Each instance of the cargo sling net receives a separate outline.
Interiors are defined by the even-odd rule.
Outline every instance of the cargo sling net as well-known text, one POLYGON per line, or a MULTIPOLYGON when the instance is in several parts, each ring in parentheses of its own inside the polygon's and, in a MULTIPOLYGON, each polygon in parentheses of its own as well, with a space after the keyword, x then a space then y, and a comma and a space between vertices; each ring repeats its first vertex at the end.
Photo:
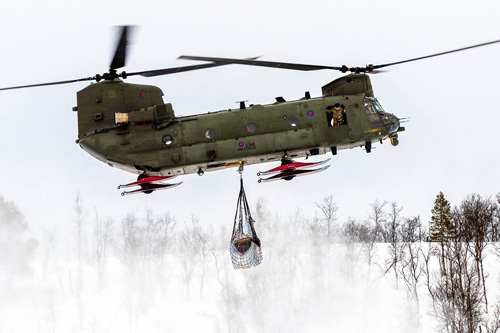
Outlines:
POLYGON ((234 223, 230 247, 231 260, 235 269, 246 268, 259 265, 262 260, 261 244, 254 228, 254 221, 252 218, 244 190, 243 185, 243 180, 240 178, 240 189, 234 223))

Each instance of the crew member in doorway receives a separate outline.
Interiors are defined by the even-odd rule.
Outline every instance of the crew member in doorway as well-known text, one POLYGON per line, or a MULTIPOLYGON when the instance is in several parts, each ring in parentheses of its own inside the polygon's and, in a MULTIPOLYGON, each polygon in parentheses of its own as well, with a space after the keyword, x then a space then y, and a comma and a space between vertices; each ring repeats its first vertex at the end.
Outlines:
POLYGON ((337 103, 333 107, 333 118, 334 126, 338 126, 343 125, 347 123, 345 107, 344 106, 337 103))
POLYGON ((334 126, 338 126, 347 124, 347 120, 346 115, 345 106, 342 105, 337 103, 338 104, 336 104, 332 106, 328 106, 326 109, 327 122, 329 127, 334 126))

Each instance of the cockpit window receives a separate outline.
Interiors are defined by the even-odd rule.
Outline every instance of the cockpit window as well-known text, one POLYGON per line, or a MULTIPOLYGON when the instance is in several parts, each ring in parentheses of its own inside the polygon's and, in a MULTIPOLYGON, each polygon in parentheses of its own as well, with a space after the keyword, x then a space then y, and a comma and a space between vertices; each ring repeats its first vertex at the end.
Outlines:
POLYGON ((370 101, 365 101, 364 107, 365 111, 368 115, 371 114, 376 114, 376 111, 373 105, 370 101))
POLYGON ((380 118, 380 114, 377 112, 379 108, 382 110, 382 108, 378 102, 375 99, 371 98, 365 98, 364 103, 364 110, 372 127, 375 127, 382 126, 382 122, 380 118))
POLYGON ((382 121, 385 126, 390 134, 395 133, 399 130, 400 124, 399 119, 395 116, 391 114, 384 111, 384 110, 376 98, 370 97, 365 97, 364 104, 364 109, 367 116, 372 126, 373 127, 377 127, 382 125, 382 121))
POLYGON ((376 99, 375 101, 374 99, 373 104, 375 108, 378 112, 385 112, 381 105, 380 104, 376 99))

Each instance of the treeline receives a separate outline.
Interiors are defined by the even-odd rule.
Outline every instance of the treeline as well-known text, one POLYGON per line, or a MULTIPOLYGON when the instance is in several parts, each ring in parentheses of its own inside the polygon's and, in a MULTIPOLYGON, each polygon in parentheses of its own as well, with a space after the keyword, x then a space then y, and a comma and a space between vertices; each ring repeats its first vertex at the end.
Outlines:
MULTIPOLYGON (((397 204, 377 201, 370 205, 371 213, 369 219, 360 222, 348 221, 341 226, 340 235, 360 244, 366 253, 367 261, 372 262, 371 253, 375 242, 389 243, 389 255, 386 261, 386 273, 392 270, 397 281, 402 281, 406 287, 409 296, 418 304, 421 284, 425 285, 432 304, 432 311, 439 324, 439 329, 446 332, 500 332, 500 300, 491 309, 489 303, 487 284, 488 273, 483 266, 489 251, 496 253, 496 263, 500 257, 500 193, 495 199, 475 194, 469 195, 458 205, 452 208, 441 191, 436 197, 428 229, 423 227, 419 217, 406 218, 400 217, 402 209, 397 204)), ((326 198, 320 206, 323 212, 330 202, 326 198)), ((496 282, 493 289, 498 291, 500 285, 496 282)))
MULTIPOLYGON (((74 319, 75 329, 86 330, 87 321, 99 324, 99 319, 88 319, 89 286, 101 296, 111 284, 122 283, 126 286, 124 303, 130 328, 139 327, 140 315, 155 305, 153 300, 181 293, 187 300, 208 298, 217 303, 217 331, 237 331, 240 311, 245 311, 253 326, 248 330, 271 331, 301 331, 319 323, 308 319, 311 312, 323 313, 327 309, 338 309, 337 297, 346 293, 350 295, 340 308, 355 311, 360 305, 355 299, 358 291, 373 292, 373 282, 388 277, 394 280, 397 289, 405 291, 414 308, 407 318, 407 331, 418 331, 421 319, 431 313, 439 330, 447 332, 500 332, 500 303, 494 297, 500 289, 497 276, 488 276, 489 269, 483 263, 499 261, 500 194, 495 198, 469 195, 454 207, 439 193, 434 204, 431 221, 422 222, 419 216, 405 218, 403 208, 400 204, 376 200, 369 205, 369 213, 365 218, 342 221, 337 216, 339 208, 331 195, 314 204, 314 217, 305 216, 311 209, 299 208, 284 215, 270 211, 262 197, 257 201, 252 210, 255 226, 263 244, 264 263, 237 275, 232 268, 228 252, 231 227, 211 227, 195 216, 186 221, 179 221, 169 212, 158 214, 149 208, 142 212, 131 212, 122 217, 104 217, 96 210, 88 209, 79 195, 73 200, 74 214, 70 222, 72 232, 43 228, 38 243, 26 236, 27 224, 15 205, 0 198, 0 226, 4 243, 3 251, 17 253, 15 262, 23 263, 24 271, 37 253, 41 261, 40 283, 33 284, 41 287, 55 275, 60 295, 72 295, 77 301, 79 317, 74 319), (127 271, 120 282, 115 275, 117 261, 127 271)), ((56 314, 57 304, 51 303, 37 311, 47 311, 45 326, 50 328, 61 327, 56 314)), ((338 316, 332 320, 324 318, 324 325, 335 325, 343 318, 338 316)), ((4 259, 0 266, 0 273, 10 268, 4 264, 13 262, 4 259)), ((1 275, 15 282, 12 272, 1 275)), ((373 306, 369 303, 365 311, 371 311, 373 306)))

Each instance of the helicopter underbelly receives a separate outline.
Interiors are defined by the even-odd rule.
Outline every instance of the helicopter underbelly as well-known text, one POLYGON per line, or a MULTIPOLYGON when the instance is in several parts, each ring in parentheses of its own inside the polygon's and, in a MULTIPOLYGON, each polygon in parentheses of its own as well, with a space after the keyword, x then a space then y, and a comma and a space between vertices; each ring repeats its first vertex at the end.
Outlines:
MULTIPOLYGON (((272 162, 276 163, 280 163, 283 156, 282 152, 276 153, 265 154, 242 158, 240 159, 230 159, 205 163, 200 163, 188 165, 176 168, 167 167, 163 168, 158 172, 147 172, 153 175, 165 176, 172 175, 192 174, 197 172, 201 169, 204 171, 216 171, 239 166, 241 161, 245 165, 252 165, 272 162)), ((323 155, 331 152, 330 147, 317 147, 319 148, 294 150, 286 151, 291 159, 301 158, 307 158, 312 155, 323 155), (310 154, 312 150, 314 154, 310 154)), ((344 150, 362 146, 364 142, 361 141, 339 146, 338 145, 337 150, 344 150)))
MULTIPOLYGON (((241 161, 246 165, 251 165, 272 162, 279 163, 283 157, 284 151, 275 150, 266 152, 261 152, 249 150, 243 150, 239 157, 235 157, 234 154, 228 154, 207 162, 206 158, 197 162, 179 161, 177 166, 160 158, 147 162, 143 155, 156 156, 161 155, 161 149, 159 154, 148 152, 138 152, 132 157, 119 154, 107 154, 106 156, 90 146, 80 141, 80 146, 88 153, 108 165, 130 173, 139 174, 145 171, 150 175, 159 176, 180 175, 197 173, 200 169, 204 171, 216 171, 239 166, 241 161)), ((331 152, 331 148, 326 146, 295 149, 287 149, 286 151, 290 158, 307 158, 313 155, 322 155, 331 152)), ((343 150, 363 146, 363 140, 350 143, 337 145, 337 150, 343 150)), ((187 150, 183 154, 189 154, 193 151, 187 150)), ((179 155, 183 155, 180 150, 179 155)))

